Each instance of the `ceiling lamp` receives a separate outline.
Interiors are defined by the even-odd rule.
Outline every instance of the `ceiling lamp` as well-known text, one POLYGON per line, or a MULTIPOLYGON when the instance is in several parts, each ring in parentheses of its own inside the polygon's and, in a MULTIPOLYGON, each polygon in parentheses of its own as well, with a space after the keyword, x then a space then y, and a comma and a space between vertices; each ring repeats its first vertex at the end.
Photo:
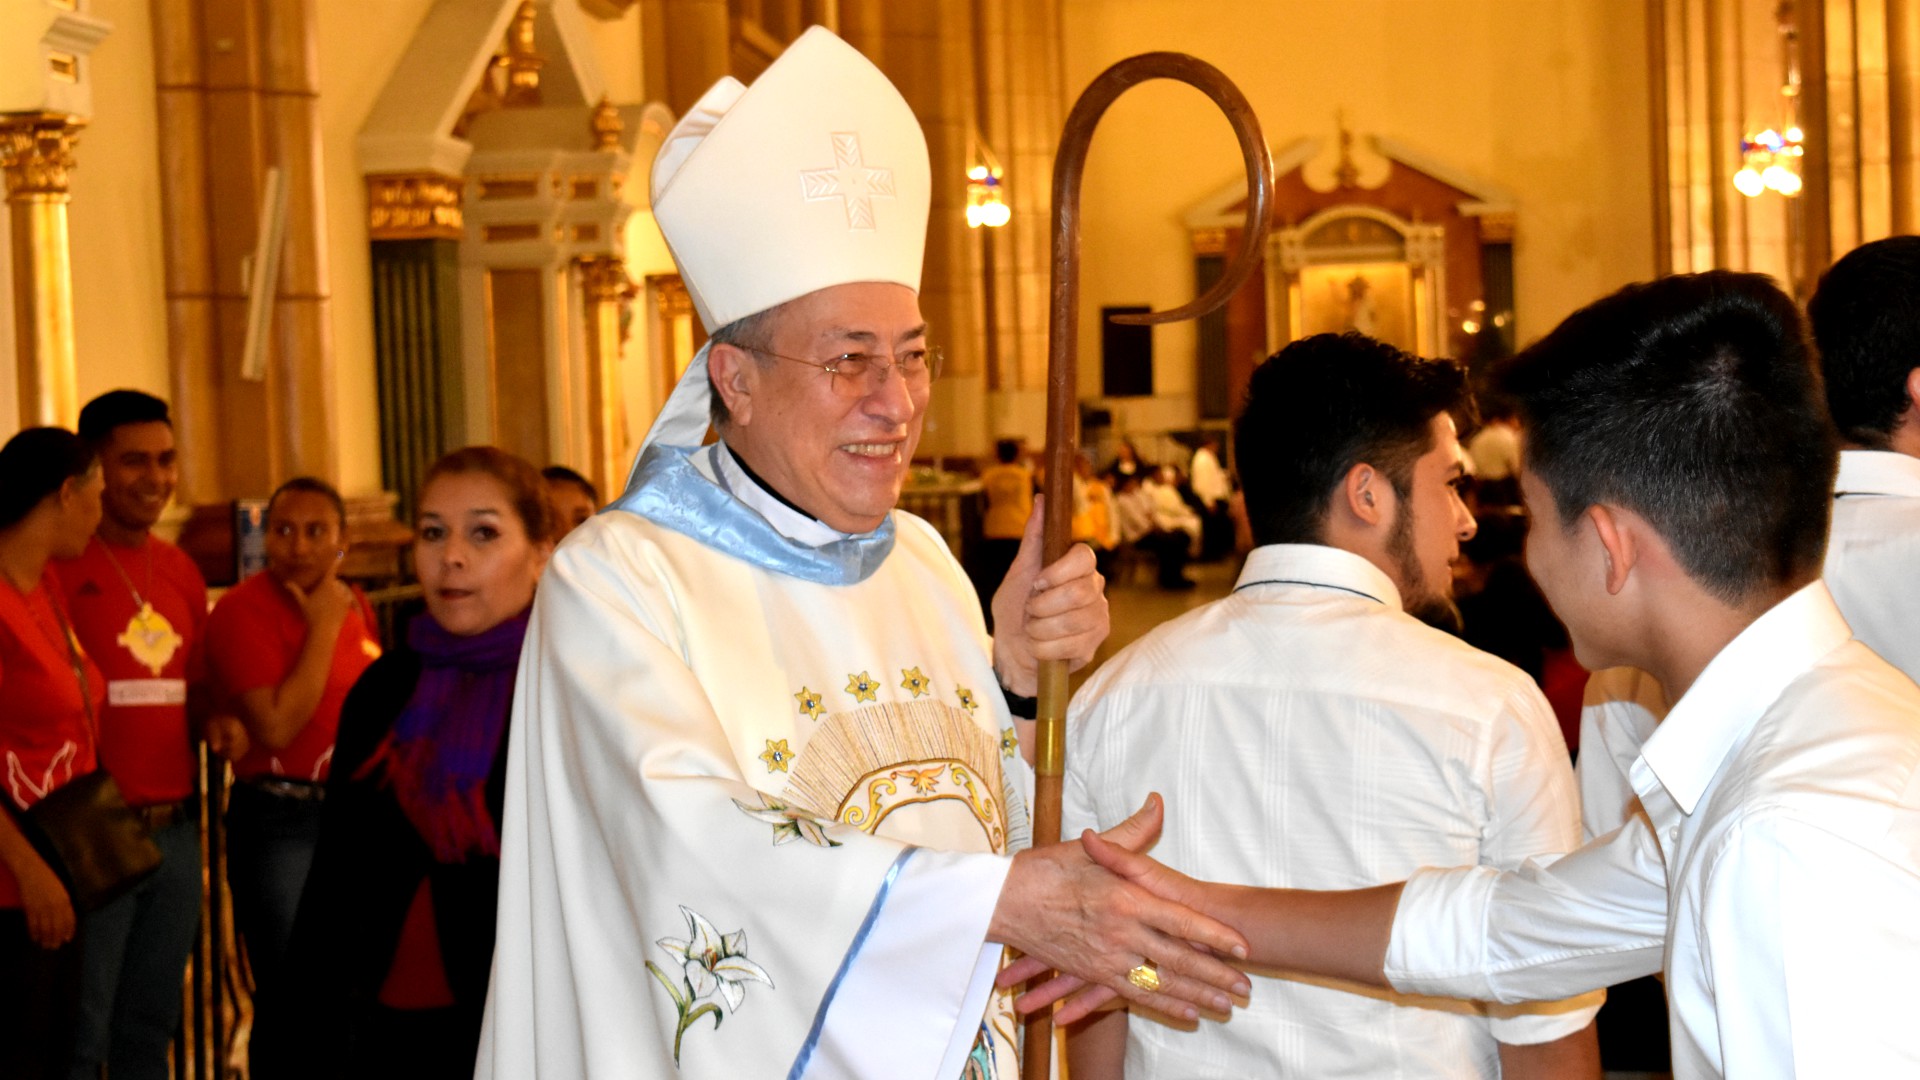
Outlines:
POLYGON ((1733 178, 1734 187, 1745 197, 1757 197, 1770 189, 1790 198, 1798 195, 1804 187, 1801 171, 1805 136, 1795 119, 1801 84, 1798 59, 1798 37, 1795 8, 1792 0, 1783 0, 1777 11, 1779 33, 1781 38, 1784 76, 1779 92, 1784 99, 1786 121, 1779 129, 1770 128, 1745 135, 1740 144, 1742 167, 1733 178))
POLYGON ((967 224, 970 229, 1003 227, 1010 221, 1011 212, 1005 201, 1002 183, 1003 172, 998 160, 984 142, 975 136, 970 136, 972 163, 967 171, 967 200, 965 212, 967 224))
POLYGON ((1734 185, 1744 196, 1755 197, 1770 189, 1788 197, 1798 196, 1804 185, 1799 169, 1804 152, 1804 134, 1798 126, 1788 126, 1784 132, 1768 129, 1741 139, 1741 150, 1743 166, 1733 178, 1734 185))

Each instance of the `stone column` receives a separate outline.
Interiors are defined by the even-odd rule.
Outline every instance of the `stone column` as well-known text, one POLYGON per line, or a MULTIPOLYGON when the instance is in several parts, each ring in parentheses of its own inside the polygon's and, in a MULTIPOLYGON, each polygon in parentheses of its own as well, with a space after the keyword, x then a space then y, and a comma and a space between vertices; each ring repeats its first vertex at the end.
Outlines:
POLYGON ((313 5, 307 0, 259 0, 264 60, 258 106, 263 117, 268 163, 282 169, 288 193, 284 254, 274 304, 276 367, 271 380, 283 469, 338 481, 334 360, 329 309, 330 291, 320 133, 317 34, 313 5))
POLYGON ((964 219, 969 135, 977 126, 975 50, 972 5, 929 0, 897 0, 885 7, 884 71, 903 94, 924 128, 930 154, 932 197, 920 305, 935 340, 946 349, 947 365, 936 385, 920 453, 931 456, 984 454, 988 446, 980 247, 964 219))
POLYGON ((731 27, 726 0, 660 0, 663 44, 659 52, 649 50, 648 62, 658 59, 665 66, 666 103, 676 116, 682 116, 714 82, 730 72, 731 27))
POLYGON ((1887 28, 1892 232, 1897 235, 1920 234, 1920 0, 1887 0, 1887 28))
POLYGON ((622 259, 611 254, 580 258, 575 261, 583 291, 583 330, 586 353, 590 459, 586 470, 598 490, 609 497, 618 492, 625 479, 624 455, 627 439, 620 364, 624 335, 622 331, 623 307, 635 293, 622 259))
POLYGON ((69 178, 79 121, 59 113, 0 114, 0 169, 4 170, 11 229, 10 238, 18 392, 21 426, 56 425, 71 427, 77 422, 78 403, 68 220, 69 178))

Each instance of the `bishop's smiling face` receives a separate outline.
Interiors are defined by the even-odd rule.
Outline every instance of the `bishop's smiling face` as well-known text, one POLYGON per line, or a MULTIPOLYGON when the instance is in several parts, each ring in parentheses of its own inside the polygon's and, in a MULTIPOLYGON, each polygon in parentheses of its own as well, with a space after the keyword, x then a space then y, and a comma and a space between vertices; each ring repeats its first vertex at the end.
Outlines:
POLYGON ((732 415, 725 440, 756 474, 788 500, 839 532, 858 533, 878 528, 897 501, 921 434, 931 386, 913 385, 896 371, 870 372, 856 381, 815 367, 848 352, 897 356, 925 347, 926 329, 914 291, 900 284, 868 282, 828 287, 790 302, 775 312, 763 355, 718 345, 710 358, 712 376, 732 415))

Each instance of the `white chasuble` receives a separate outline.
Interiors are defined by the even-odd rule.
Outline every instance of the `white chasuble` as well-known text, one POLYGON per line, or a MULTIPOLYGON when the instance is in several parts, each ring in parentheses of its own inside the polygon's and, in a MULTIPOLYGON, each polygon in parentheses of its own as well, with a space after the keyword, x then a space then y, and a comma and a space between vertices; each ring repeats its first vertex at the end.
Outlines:
POLYGON ((895 514, 896 542, 875 571, 855 584, 823 585, 766 569, 632 513, 610 510, 580 527, 556 553, 541 582, 521 665, 510 740, 496 952, 478 1078, 663 1077, 746 1080, 810 1077, 949 1080, 1017 1077, 1016 1029, 1006 995, 991 989, 1002 951, 984 938, 1014 847, 1026 844, 1026 783, 974 592, 933 528, 905 513, 895 514))

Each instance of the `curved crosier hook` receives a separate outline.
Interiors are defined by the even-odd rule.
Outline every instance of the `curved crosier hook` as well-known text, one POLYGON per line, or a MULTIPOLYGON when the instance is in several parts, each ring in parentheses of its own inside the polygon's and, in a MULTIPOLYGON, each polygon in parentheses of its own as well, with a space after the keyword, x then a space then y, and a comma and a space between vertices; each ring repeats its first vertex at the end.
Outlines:
MULTIPOLYGON (((1082 171, 1094 130, 1107 108, 1126 90, 1148 80, 1168 77, 1200 90, 1224 111, 1239 143, 1248 178, 1247 215, 1240 245, 1221 278, 1195 300, 1171 310, 1113 317, 1116 322, 1135 326, 1194 319, 1221 307, 1259 265, 1270 220, 1274 178, 1272 160, 1258 122, 1243 93, 1215 67, 1187 54, 1157 51, 1125 59, 1108 68, 1082 93, 1068 116, 1056 156, 1052 190, 1053 213, 1043 564, 1050 565, 1065 554, 1070 543, 1074 462, 1077 451, 1077 346, 1080 243, 1079 214, 1082 171)), ((1067 704, 1067 669, 1064 660, 1040 663, 1035 760, 1034 845, 1058 843, 1065 758, 1064 718, 1067 704)), ((1050 1075, 1052 1036, 1044 1010, 1027 1024, 1023 1077, 1044 1080, 1050 1075)))

